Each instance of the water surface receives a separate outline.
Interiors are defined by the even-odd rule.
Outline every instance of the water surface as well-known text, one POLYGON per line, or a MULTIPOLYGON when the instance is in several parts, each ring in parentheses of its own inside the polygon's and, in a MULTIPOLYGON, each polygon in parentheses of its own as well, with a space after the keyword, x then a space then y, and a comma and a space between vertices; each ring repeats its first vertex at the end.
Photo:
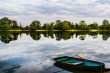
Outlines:
MULTIPOLYGON (((0 73, 98 73, 96 72, 90 72, 76 69, 72 69, 65 67, 60 66, 57 64, 52 60, 51 59, 55 57, 68 56, 72 56, 76 57, 75 54, 76 54, 82 57, 82 58, 99 61, 101 62, 108 63, 110 62, 110 36, 109 32, 104 31, 102 32, 8 32, 4 31, 6 32, 0 32, 0 69, 0 73)), ((105 72, 108 73, 110 72, 105 72)))

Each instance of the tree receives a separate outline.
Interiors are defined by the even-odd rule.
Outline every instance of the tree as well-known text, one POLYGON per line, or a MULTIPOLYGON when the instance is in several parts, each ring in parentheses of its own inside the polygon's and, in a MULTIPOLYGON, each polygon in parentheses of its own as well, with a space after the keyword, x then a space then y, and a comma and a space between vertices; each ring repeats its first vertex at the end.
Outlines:
POLYGON ((77 30, 79 27, 77 23, 75 25, 77 30))
POLYGON ((49 30, 54 30, 54 22, 51 22, 49 26, 49 30))
POLYGON ((107 30, 110 30, 110 24, 107 24, 106 26, 107 30))
POLYGON ((24 26, 20 23, 19 27, 22 28, 24 26))
POLYGON ((45 23, 43 26, 43 29, 48 30, 50 26, 49 23, 45 23))
POLYGON ((5 25, 0 25, 0 30, 10 30, 10 26, 7 24, 3 24, 5 25))
POLYGON ((102 24, 105 25, 109 24, 108 20, 103 20, 102 24))
POLYGON ((55 29, 59 29, 57 30, 61 29, 62 21, 60 20, 56 20, 55 29))
POLYGON ((62 30, 68 30, 70 28, 67 21, 63 21, 61 27, 62 30))
POLYGON ((83 20, 79 22, 79 25, 83 25, 86 24, 84 20, 83 20))
POLYGON ((105 25, 101 25, 99 26, 102 30, 106 30, 106 26, 105 25))
POLYGON ((84 20, 83 20, 79 22, 79 29, 84 30, 88 29, 87 28, 87 26, 84 20))
POLYGON ((9 26, 12 22, 12 20, 11 20, 6 17, 2 18, 0 21, 0 25, 8 24, 9 26))
POLYGON ((0 25, 8 24, 11 28, 18 28, 20 26, 17 25, 17 21, 15 20, 11 20, 6 17, 2 18, 0 21, 0 25))
POLYGON ((69 21, 65 21, 68 23, 69 27, 69 29, 72 29, 72 23, 69 21))
POLYGON ((90 28, 93 29, 98 29, 98 23, 96 22, 92 22, 94 23, 90 24, 90 28))
POLYGON ((32 26, 31 31, 38 30, 38 28, 34 26, 32 26))
POLYGON ((18 28, 19 27, 16 20, 12 20, 10 26, 12 28, 18 28))
POLYGON ((41 25, 40 21, 36 20, 34 21, 30 24, 31 27, 34 26, 38 28, 39 30, 41 26, 41 25))
POLYGON ((75 29, 75 26, 73 22, 72 21, 71 28, 71 29, 75 29))

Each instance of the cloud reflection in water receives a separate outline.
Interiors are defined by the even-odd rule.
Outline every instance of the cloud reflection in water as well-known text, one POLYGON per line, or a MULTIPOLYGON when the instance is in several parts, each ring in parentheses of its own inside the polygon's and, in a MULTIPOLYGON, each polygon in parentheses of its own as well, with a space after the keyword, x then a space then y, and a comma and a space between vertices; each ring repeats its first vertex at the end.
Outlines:
POLYGON ((43 73, 47 72, 47 73, 51 72, 49 73, 55 72, 58 68, 53 66, 54 62, 54 61, 50 60, 54 57, 61 56, 66 56, 64 55, 71 56, 75 56, 75 54, 77 54, 84 58, 89 59, 105 62, 106 62, 110 61, 110 57, 109 59, 110 54, 109 43, 109 38, 107 42, 100 40, 101 35, 97 35, 100 37, 97 39, 92 39, 87 36, 85 38, 89 40, 82 41, 77 38, 66 40, 56 41, 54 37, 54 39, 46 38, 42 37, 39 41, 35 41, 31 39, 32 38, 28 36, 24 34, 23 33, 22 38, 19 37, 17 41, 13 41, 8 44, 0 44, 1 48, 0 49, 0 60, 4 62, 4 64, 0 66, 0 72, 4 73, 7 72, 23 73, 24 72, 43 73), (6 65, 8 66, 5 66, 6 65))

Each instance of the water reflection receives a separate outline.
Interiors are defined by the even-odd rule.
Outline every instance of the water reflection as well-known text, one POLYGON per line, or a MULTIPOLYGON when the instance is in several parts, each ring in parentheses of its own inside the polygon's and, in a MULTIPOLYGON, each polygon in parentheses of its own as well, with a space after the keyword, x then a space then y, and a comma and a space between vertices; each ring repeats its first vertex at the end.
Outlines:
MULTIPOLYGON (((0 46, 0 73, 82 73, 91 73, 87 71, 80 71, 75 69, 71 70, 66 68, 62 68, 55 64, 53 63, 56 63, 52 60, 51 59, 55 57, 66 56, 75 56, 76 58, 75 54, 77 54, 86 59, 89 59, 98 61, 106 63, 109 63, 110 61, 110 49, 109 40, 110 42, 109 36, 110 36, 108 31, 92 32, 89 31, 85 32, 86 31, 82 32, 60 32, 56 31, 56 32, 18 32, 8 32, 4 31, 6 32, 0 32, 0 41, 1 39, 0 46), (7 44, 4 44, 5 43, 7 44)), ((110 72, 105 72, 108 73, 110 72)), ((93 73, 95 73, 94 71, 93 73)))
POLYGON ((63 72, 66 73, 65 71, 68 71, 68 73, 70 72, 71 73, 103 73, 105 72, 97 71, 92 71, 80 69, 73 68, 65 66, 57 62, 55 62, 54 65, 55 66, 61 69, 60 71, 54 72, 55 73, 63 72))
POLYGON ((75 32, 76 31, 72 32, 68 31, 62 31, 64 32, 59 31, 55 32, 56 31, 52 32, 54 31, 43 32, 39 31, 41 32, 14 32, 4 31, 6 32, 0 31, 0 40, 4 43, 9 43, 10 42, 18 39, 18 35, 21 35, 25 33, 26 35, 30 35, 30 38, 31 36, 33 40, 40 40, 42 38, 41 35, 43 35, 43 37, 51 38, 54 39, 55 37, 57 41, 61 41, 63 38, 63 40, 67 40, 73 38, 77 38, 79 35, 79 39, 83 41, 84 40, 86 39, 86 35, 88 35, 92 37, 93 37, 93 39, 99 38, 96 36, 101 35, 102 35, 102 40, 105 41, 110 37, 110 32, 108 31, 94 31, 96 32, 88 31, 82 31, 84 32, 79 31, 75 32))
POLYGON ((3 32, 0 32, 0 40, 5 43, 9 43, 10 42, 18 39, 18 35, 22 33, 16 33, 18 32, 15 33, 7 31, 3 32))

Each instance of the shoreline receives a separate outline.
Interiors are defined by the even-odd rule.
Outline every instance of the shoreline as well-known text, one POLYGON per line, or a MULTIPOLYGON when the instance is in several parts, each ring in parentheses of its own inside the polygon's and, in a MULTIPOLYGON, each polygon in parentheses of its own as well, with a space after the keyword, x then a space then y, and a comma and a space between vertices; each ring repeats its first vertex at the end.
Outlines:
MULTIPOLYGON (((33 30, 36 31, 110 31, 110 30, 33 30)), ((32 31, 30 30, 0 30, 1 31, 32 31)))

